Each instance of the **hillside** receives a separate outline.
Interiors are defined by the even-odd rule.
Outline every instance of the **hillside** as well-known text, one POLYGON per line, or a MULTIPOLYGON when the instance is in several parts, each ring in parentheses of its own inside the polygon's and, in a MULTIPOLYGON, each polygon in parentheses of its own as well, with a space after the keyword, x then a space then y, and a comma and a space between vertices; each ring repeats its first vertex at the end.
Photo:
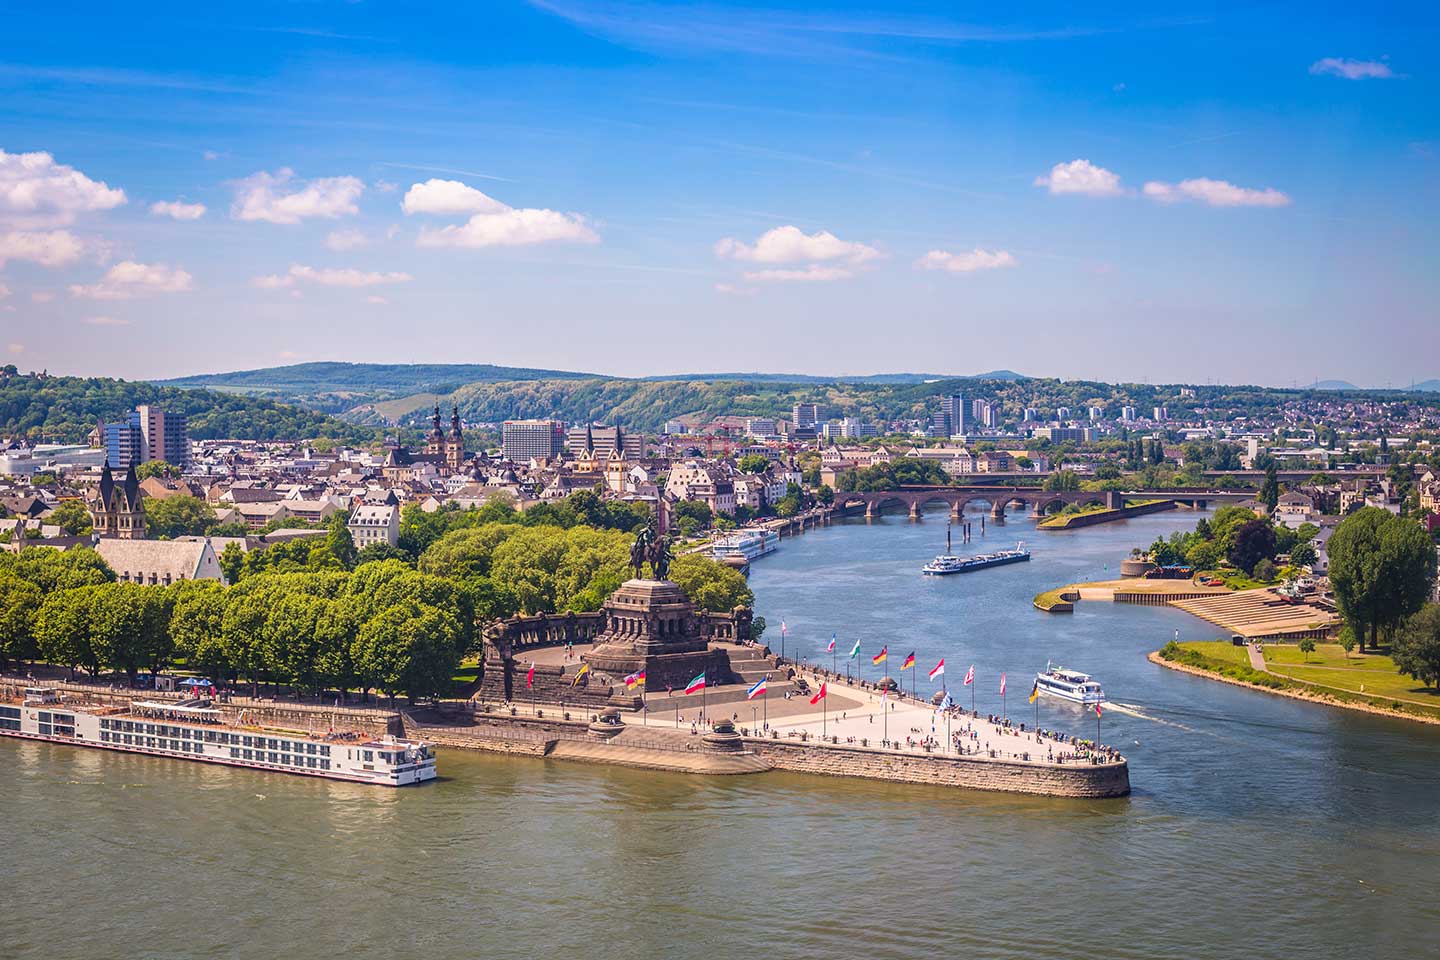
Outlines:
POLYGON ((329 438, 351 442, 369 442, 377 438, 376 430, 350 424, 320 413, 266 399, 113 379, 25 375, 16 374, 0 375, 0 437, 24 437, 37 442, 83 442, 99 420, 118 420, 138 405, 151 404, 188 415, 190 437, 198 439, 226 438, 256 440, 329 438))

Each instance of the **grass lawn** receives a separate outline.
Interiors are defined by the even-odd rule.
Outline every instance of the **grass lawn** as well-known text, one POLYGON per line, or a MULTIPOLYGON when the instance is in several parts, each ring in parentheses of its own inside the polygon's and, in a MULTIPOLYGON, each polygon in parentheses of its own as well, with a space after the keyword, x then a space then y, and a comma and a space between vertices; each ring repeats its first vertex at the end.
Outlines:
POLYGON ((1308 663, 1296 645, 1266 645, 1264 650, 1267 666, 1273 672, 1320 686, 1359 693, 1362 684, 1366 695, 1434 702, 1440 706, 1440 693, 1426 688, 1418 681, 1399 673, 1390 657, 1376 653, 1353 655, 1347 660, 1339 644, 1318 644, 1308 663))
POLYGON ((1195 651, 1211 659, 1224 661, 1230 663, 1249 665, 1248 651, 1242 646, 1235 646, 1227 641, 1192 641, 1181 644, 1186 649, 1195 651))

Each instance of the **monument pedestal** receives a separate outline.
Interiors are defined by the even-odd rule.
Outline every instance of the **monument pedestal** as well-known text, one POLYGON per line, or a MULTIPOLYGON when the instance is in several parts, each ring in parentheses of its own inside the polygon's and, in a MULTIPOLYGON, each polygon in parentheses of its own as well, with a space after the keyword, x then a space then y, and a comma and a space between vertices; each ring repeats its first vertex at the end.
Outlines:
POLYGON ((665 580, 635 580, 626 581, 603 605, 604 626, 592 650, 582 656, 594 673, 609 674, 623 691, 623 677, 643 670, 648 690, 681 689, 703 671, 710 686, 732 680, 728 655, 721 649, 712 650, 703 635, 695 607, 676 584, 665 580))

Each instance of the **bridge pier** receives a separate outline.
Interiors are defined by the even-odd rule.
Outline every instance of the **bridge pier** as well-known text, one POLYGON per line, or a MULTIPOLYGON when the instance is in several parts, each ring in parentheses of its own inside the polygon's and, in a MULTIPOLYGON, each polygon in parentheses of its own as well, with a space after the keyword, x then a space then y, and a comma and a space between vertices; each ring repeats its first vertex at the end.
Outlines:
POLYGON ((921 517, 921 510, 918 502, 912 500, 909 504, 909 519, 912 521, 918 521, 921 517))

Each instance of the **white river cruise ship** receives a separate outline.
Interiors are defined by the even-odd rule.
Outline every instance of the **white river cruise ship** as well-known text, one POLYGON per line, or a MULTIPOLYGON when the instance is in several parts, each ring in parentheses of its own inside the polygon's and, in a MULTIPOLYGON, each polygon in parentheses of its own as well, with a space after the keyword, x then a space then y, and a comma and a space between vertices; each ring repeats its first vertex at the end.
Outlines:
POLYGON ((420 783, 437 777, 433 747, 424 742, 348 732, 312 734, 222 723, 222 711, 201 700, 170 702, 134 700, 128 706, 82 703, 83 695, 63 700, 53 687, 33 686, 24 688, 23 695, 0 698, 0 735, 36 740, 393 787, 420 783))

